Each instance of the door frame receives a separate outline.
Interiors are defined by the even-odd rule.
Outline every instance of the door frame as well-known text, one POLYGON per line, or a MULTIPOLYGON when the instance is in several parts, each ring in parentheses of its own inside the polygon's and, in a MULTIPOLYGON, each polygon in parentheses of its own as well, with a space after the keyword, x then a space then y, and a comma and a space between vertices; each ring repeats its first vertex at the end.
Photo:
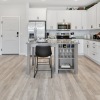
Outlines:
MULTIPOLYGON (((20 16, 1 16, 1 35, 3 35, 3 26, 2 21, 3 23, 3 18, 7 17, 10 18, 15 17, 19 19, 19 45, 18 48, 19 46, 18 50, 19 48, 18 52, 19 50, 18 55, 20 55, 20 16)), ((1 36, 1 42, 2 40, 1 46, 3 49, 3 38, 1 36)), ((2 56, 2 52, 1 50, 1 54, 2 56)))

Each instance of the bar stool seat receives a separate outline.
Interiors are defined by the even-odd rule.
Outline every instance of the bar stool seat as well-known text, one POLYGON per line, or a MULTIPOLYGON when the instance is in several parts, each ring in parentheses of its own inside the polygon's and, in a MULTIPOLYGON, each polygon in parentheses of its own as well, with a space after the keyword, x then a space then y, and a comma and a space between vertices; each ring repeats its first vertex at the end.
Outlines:
MULTIPOLYGON (((35 60, 36 58, 35 62, 36 62, 34 69, 34 78, 35 78, 38 71, 51 71, 51 79, 52 77, 52 55, 51 46, 38 46, 40 45, 36 46, 35 55, 35 60), (39 66, 37 65, 41 65, 39 61, 37 60, 40 58, 42 58, 40 57, 49 59, 49 61, 48 65, 50 65, 50 70, 38 70, 38 68, 39 66)), ((42 65, 45 65, 45 62, 42 62, 42 65)))

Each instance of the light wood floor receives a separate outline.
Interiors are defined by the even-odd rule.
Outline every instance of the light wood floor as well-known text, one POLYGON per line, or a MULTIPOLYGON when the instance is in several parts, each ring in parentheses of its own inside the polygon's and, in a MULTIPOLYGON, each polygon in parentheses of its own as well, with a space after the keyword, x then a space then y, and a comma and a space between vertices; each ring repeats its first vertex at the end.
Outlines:
POLYGON ((25 75, 26 57, 24 56, 17 56, 13 55, 9 56, 8 55, 6 56, 0 56, 0 100, 100 100, 100 66, 98 65, 97 65, 88 59, 83 56, 81 57, 79 57, 79 73, 76 75, 70 72, 61 72, 57 75, 54 74, 52 80, 50 77, 50 72, 39 72, 34 80, 33 75, 33 71, 30 76, 25 75))

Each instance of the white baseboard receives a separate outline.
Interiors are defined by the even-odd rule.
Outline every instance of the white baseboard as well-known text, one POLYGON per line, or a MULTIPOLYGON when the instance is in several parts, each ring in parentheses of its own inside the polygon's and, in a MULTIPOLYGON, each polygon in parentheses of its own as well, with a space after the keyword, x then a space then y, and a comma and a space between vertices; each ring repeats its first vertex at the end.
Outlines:
POLYGON ((27 54, 25 53, 21 53, 18 55, 23 55, 27 56, 27 54))

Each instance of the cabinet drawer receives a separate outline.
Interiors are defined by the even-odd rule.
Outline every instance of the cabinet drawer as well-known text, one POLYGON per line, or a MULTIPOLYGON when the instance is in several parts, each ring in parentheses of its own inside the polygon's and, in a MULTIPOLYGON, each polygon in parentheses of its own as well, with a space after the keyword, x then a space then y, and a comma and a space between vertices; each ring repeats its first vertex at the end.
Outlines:
POLYGON ((91 52, 91 58, 95 60, 96 60, 97 56, 97 53, 95 52, 91 52))
POLYGON ((97 46, 96 45, 92 45, 92 50, 93 52, 97 52, 97 46))

